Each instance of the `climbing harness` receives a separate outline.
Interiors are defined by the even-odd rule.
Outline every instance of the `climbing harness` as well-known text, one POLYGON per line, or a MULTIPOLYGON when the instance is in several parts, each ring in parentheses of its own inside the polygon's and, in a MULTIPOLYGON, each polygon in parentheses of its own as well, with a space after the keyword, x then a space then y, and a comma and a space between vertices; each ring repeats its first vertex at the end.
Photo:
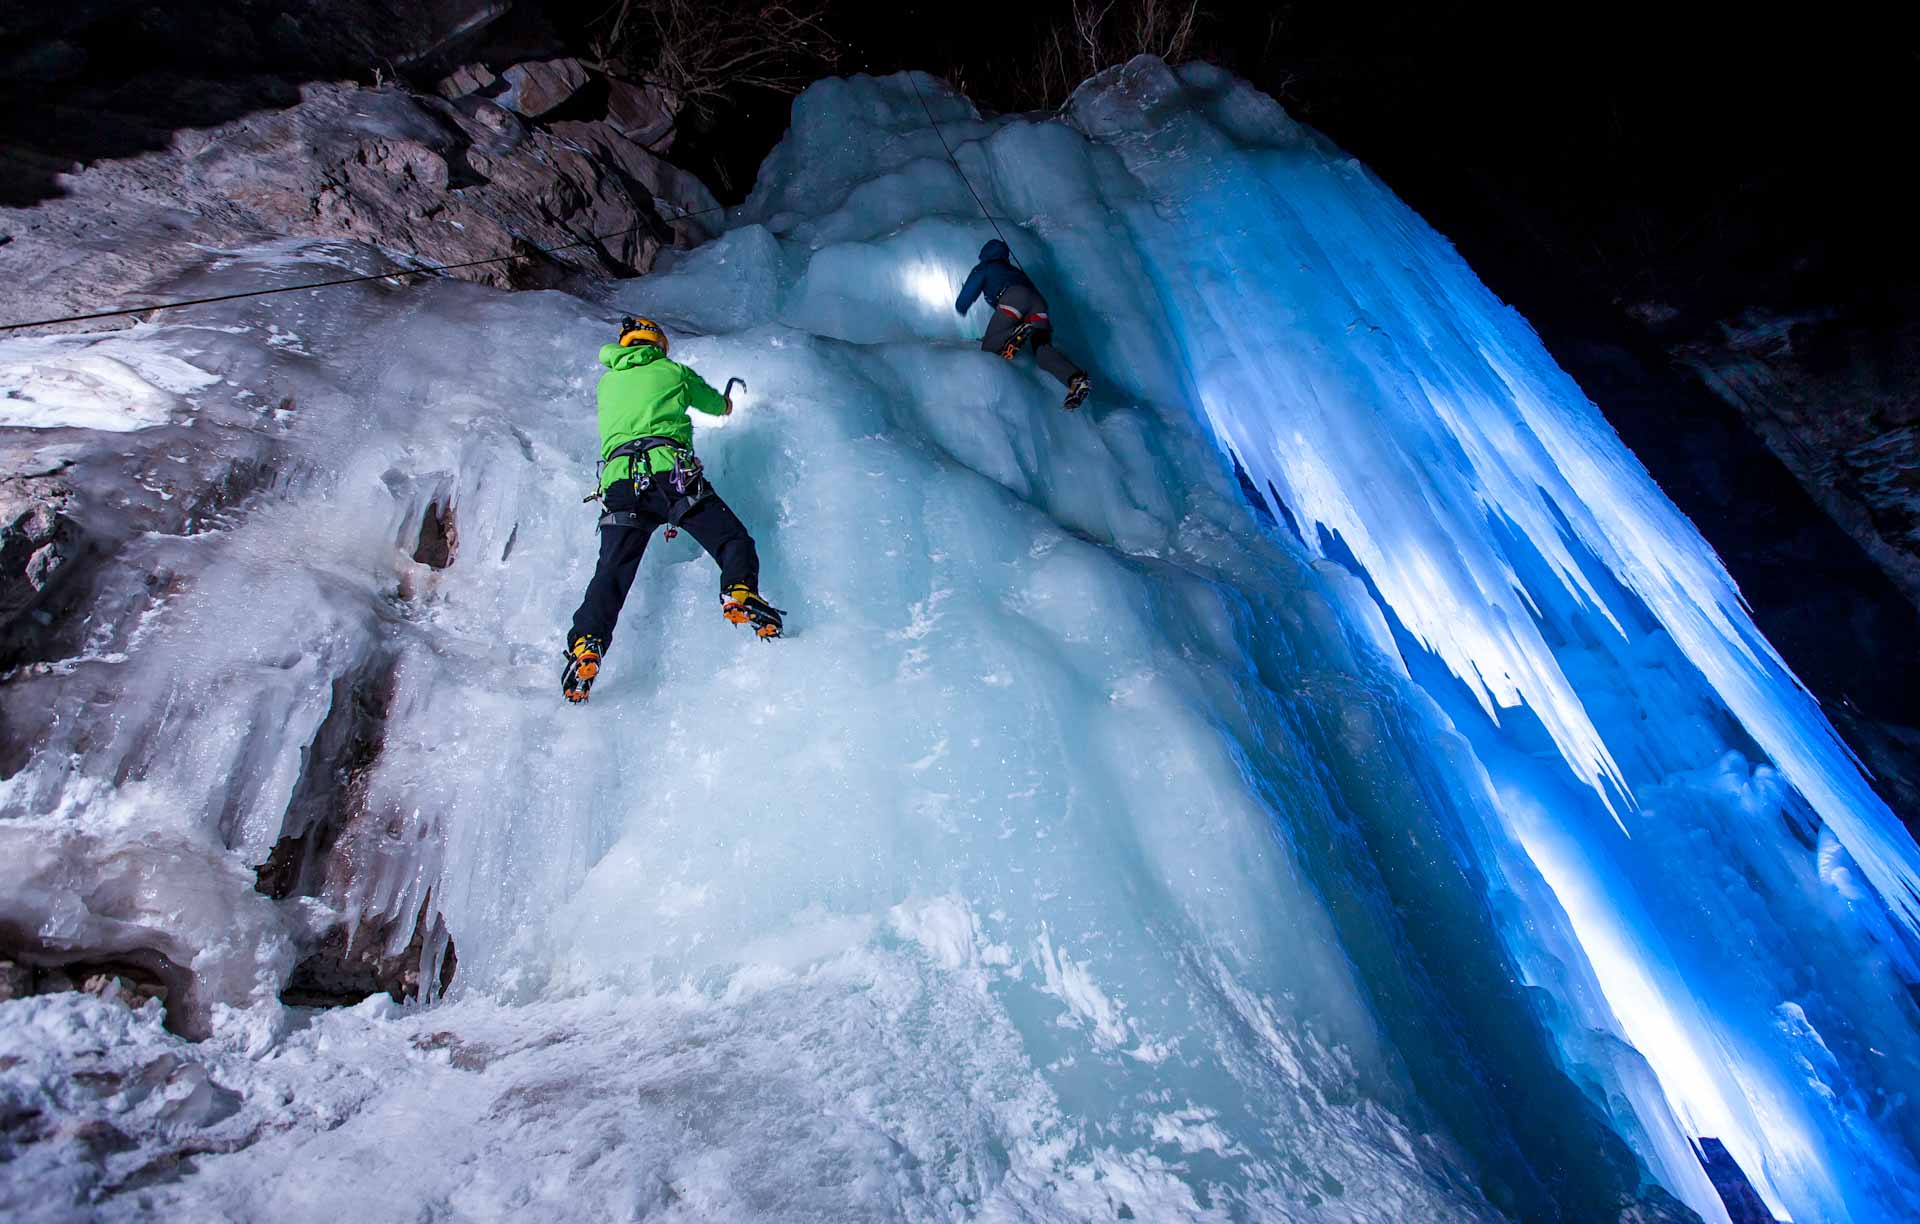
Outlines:
POLYGON ((1022 322, 1011 332, 999 350, 999 354, 1004 360, 1012 361, 1025 345, 1035 329, 1033 324, 1022 322))
POLYGON ((702 478, 703 466, 690 447, 672 438, 658 435, 647 435, 618 445, 600 461, 596 471, 596 484, 603 483, 605 468, 613 461, 623 458, 628 460, 636 493, 651 488, 655 476, 667 477, 677 493, 684 495, 702 478), (650 455, 654 450, 669 450, 672 466, 668 471, 656 473, 651 470, 650 455))
POLYGON ((1018 325, 1009 335, 999 350, 999 355, 1009 361, 1013 360, 1025 345, 1039 334, 1050 331, 1044 315, 1030 317, 1018 325))
MULTIPOLYGON (((672 540, 686 514, 713 494, 711 484, 705 479, 703 465, 690 447, 671 438, 649 434, 622 444, 607 454, 596 467, 596 491, 582 499, 583 503, 602 500, 601 489, 606 466, 617 459, 627 458, 636 495, 652 488, 657 479, 671 486, 676 497, 669 509, 667 538, 672 540), (652 472, 649 457, 654 451, 665 448, 669 453, 673 465, 666 472, 652 472)), ((635 512, 606 510, 599 519, 598 528, 644 528, 644 516, 635 512)))
MULTIPOLYGON (((636 495, 652 488, 656 478, 670 483, 678 499, 671 505, 664 536, 669 541, 677 537, 679 524, 694 507, 715 494, 705 477, 703 464, 689 446, 666 436, 648 435, 621 444, 605 456, 596 467, 595 491, 582 498, 583 503, 600 501, 604 505, 602 491, 606 466, 617 459, 627 458, 636 495), (673 464, 667 472, 652 472, 649 457, 652 452, 664 448, 668 450, 673 464)), ((605 510, 598 522, 597 529, 616 528, 645 529, 646 519, 637 512, 605 510)), ((623 336, 638 329, 660 329, 648 319, 629 317, 622 321, 623 336)), ((743 390, 748 388, 745 380, 734 376, 727 381, 723 397, 730 401, 737 385, 743 390)))

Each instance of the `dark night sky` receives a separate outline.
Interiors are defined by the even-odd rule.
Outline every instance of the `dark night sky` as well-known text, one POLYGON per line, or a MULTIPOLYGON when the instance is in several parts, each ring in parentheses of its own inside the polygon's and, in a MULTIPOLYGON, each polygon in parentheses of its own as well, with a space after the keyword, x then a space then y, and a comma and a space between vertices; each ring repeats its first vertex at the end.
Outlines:
MULTIPOLYGON (((1841 5, 1763 16, 1758 6, 1533 6, 1359 2, 1215 7, 1201 50, 1258 84, 1369 164, 1442 229, 1472 244, 1503 230, 1528 260, 1547 260, 1604 299, 1721 296, 1745 300, 1805 255, 1813 262, 1796 275, 1857 275, 1877 257, 1893 258, 1910 207, 1899 187, 1914 139, 1916 60, 1913 20, 1841 5)), ((962 77, 983 106, 1014 106, 1041 34, 1071 6, 1059 0, 981 9, 911 0, 836 0, 834 27, 848 50, 840 71, 889 72, 908 65, 962 77)), ((786 125, 787 100, 770 96, 748 101, 716 138, 696 139, 688 154, 717 158, 732 180, 728 198, 744 193, 760 158, 786 125)))
MULTIPOLYGON (((1444 232, 1477 249, 1476 267, 1512 254, 1515 275, 1542 261, 1602 300, 1717 295, 1710 312, 1788 276, 1859 276, 1873 261, 1908 256, 1906 162, 1915 143, 1916 7, 1838 3, 1787 8, 1684 3, 1555 6, 1445 0, 1300 0, 1265 6, 1212 2, 1195 51, 1244 75, 1369 164, 1444 232)), ((310 18, 312 46, 270 55, 277 5, 252 0, 198 0, 124 6, 101 0, 71 0, 58 17, 0 17, 0 62, 52 64, 32 32, 43 26, 79 43, 87 65, 80 76, 0 75, 0 144, 10 123, 47 166, 162 146, 178 126, 210 126, 248 108, 292 101, 291 73, 352 74, 376 34, 310 18), (70 122, 89 109, 113 111, 110 121, 70 122)), ((1068 15, 1072 0, 972 6, 928 0, 830 0, 830 26, 846 49, 840 72, 923 68, 957 79, 981 105, 1004 110, 1031 105, 1033 66, 1046 31, 1068 15)), ((787 123, 788 98, 750 97, 707 132, 685 131, 675 156, 736 200, 787 123)), ((590 24, 606 19, 608 0, 536 0, 563 39, 584 49, 590 24)), ((0 182, 0 194, 33 195, 34 183, 0 182)))

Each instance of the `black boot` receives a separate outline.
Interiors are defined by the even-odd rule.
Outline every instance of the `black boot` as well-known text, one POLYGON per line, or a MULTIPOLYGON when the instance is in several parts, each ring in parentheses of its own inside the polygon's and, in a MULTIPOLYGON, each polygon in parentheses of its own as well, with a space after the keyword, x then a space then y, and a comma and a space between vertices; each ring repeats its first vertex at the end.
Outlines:
POLYGON ((758 637, 768 640, 780 636, 783 631, 783 611, 769 604, 750 588, 742 584, 736 584, 722 592, 722 614, 729 622, 737 624, 752 624, 758 637))
POLYGON ((566 652, 562 681, 563 694, 566 700, 575 704, 587 702, 592 684, 597 677, 604 647, 598 639, 588 636, 583 636, 575 639, 566 652))
POLYGON ((1066 411, 1074 411, 1083 404, 1090 394, 1091 386, 1089 378, 1083 373, 1075 376, 1069 384, 1063 406, 1066 411))

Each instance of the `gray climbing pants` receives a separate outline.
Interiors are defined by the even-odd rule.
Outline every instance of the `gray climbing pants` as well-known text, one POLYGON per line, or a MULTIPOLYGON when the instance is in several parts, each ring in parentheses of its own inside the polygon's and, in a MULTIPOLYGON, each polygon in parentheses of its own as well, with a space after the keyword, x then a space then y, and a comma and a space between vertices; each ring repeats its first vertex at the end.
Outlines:
POLYGON ((1047 303, 1041 295, 1025 286, 1008 286, 998 300, 981 346, 985 351, 1001 353, 1021 323, 1033 324, 1028 339, 1040 367, 1066 386, 1083 373, 1069 357, 1053 346, 1047 303))

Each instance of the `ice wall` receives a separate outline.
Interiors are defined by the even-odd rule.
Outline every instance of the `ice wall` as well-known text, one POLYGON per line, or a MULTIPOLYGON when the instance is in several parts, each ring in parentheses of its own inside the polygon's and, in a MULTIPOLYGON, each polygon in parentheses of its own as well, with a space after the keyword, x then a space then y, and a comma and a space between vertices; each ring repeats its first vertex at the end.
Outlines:
MULTIPOLYGON (((1126 215, 1198 406, 1274 509, 1301 526, 1307 546, 1365 576, 1423 686, 1472 737, 1501 797, 1495 812, 1558 894, 1625 1033, 1650 1059, 1687 1130, 1725 1134, 1773 1209, 1824 1218, 1843 1214, 1855 1178, 1899 1202, 1912 1193, 1911 1158, 1889 1153, 1828 1112, 1836 1091, 1817 1034, 1854 1029, 1856 1000, 1887 999, 1905 1052, 1899 1074, 1862 1094, 1868 1112, 1899 1108, 1913 1060, 1911 1006, 1920 855, 1811 700, 1755 629, 1720 563, 1514 313, 1495 300, 1449 247, 1365 170, 1233 81, 1204 68, 1182 70, 1178 82, 1143 62, 1075 98, 1074 124, 1117 153, 1136 186, 1126 215), (1618 832, 1538 762, 1547 745, 1594 788, 1618 832), (1705 862, 1742 877, 1732 888, 1701 888, 1705 862), (1737 931, 1751 960, 1730 968, 1724 938, 1737 931), (1809 1025, 1802 1006, 1809 995, 1828 1008, 1828 1020, 1809 1025), (1828 971, 1829 949, 1843 946, 1851 965, 1828 971)), ((1870 1040, 1856 1048, 1857 1065, 1872 1068, 1884 1052, 1870 1040)))
POLYGON ((1574 771, 1609 790, 1625 782, 1616 747, 1558 657, 1542 605, 1561 602, 1603 634, 1625 636, 1615 605, 1629 599, 1647 611, 1741 725, 1829 826, 1907 931, 1920 927, 1920 851, 1866 782, 1834 731, 1756 629, 1719 561, 1515 313, 1496 301, 1446 243, 1362 167, 1226 82, 1191 71, 1189 85, 1212 95, 1198 114, 1174 116, 1125 90, 1089 91, 1072 110, 1078 124, 1113 146, 1157 209, 1133 226, 1200 405, 1266 496, 1291 508, 1317 548, 1330 532, 1357 561, 1411 637, 1469 687, 1489 716, 1523 704, 1539 719, 1574 771), (1603 596, 1601 572, 1626 591, 1603 596), (1549 573, 1521 576, 1538 559, 1549 573))
MULTIPOLYGON (((1882 877, 1913 860, 1748 623, 1710 555, 1520 325, 1381 187, 1258 95, 1214 72, 1140 62, 1085 87, 1064 119, 991 119, 924 77, 932 109, 1101 390, 1071 418, 1041 374, 980 353, 950 301, 988 228, 903 77, 815 85, 726 235, 603 303, 438 283, 259 298, 109 338, 0 343, 8 428, 105 513, 157 515, 186 489, 248 476, 224 501, 126 538, 73 629, 0 686, 0 715, 31 756, 0 784, 4 918, 52 943, 120 940, 194 982, 199 1047, 89 999, 0 1005, 0 1095, 62 1124, 14 1163, 9 1210, 326 1219, 407 1209, 426 1218, 1607 1219, 1726 1218, 1688 1142, 1720 1137, 1776 1210, 1801 1219, 1900 1219, 1916 1206, 1910 932, 1882 877), (789 638, 761 647, 715 615, 715 572, 689 541, 655 542, 590 707, 566 709, 554 693, 558 637, 591 565, 592 355, 621 309, 663 317, 684 361, 750 383, 739 414, 699 435, 712 478, 762 542, 767 596, 792 612, 789 638), (442 914, 460 953, 453 997, 427 1010, 289 1014, 271 1002, 295 957, 339 921, 404 948, 420 912, 442 914), (278 904, 253 891, 246 867, 331 837, 321 875, 278 904), (1260 521, 1241 496, 1224 446, 1308 528, 1305 542, 1260 521), (103 1154, 77 1137, 98 1120, 135 1140, 103 1154), (150 1169, 186 1144, 205 1154, 177 1178, 150 1169), (425 520, 452 534, 450 559, 420 548, 425 520), (1804 760, 1766 740, 1805 733, 1804 760)), ((348 247, 290 245, 215 258, 182 289, 213 293, 373 259, 348 247)))

